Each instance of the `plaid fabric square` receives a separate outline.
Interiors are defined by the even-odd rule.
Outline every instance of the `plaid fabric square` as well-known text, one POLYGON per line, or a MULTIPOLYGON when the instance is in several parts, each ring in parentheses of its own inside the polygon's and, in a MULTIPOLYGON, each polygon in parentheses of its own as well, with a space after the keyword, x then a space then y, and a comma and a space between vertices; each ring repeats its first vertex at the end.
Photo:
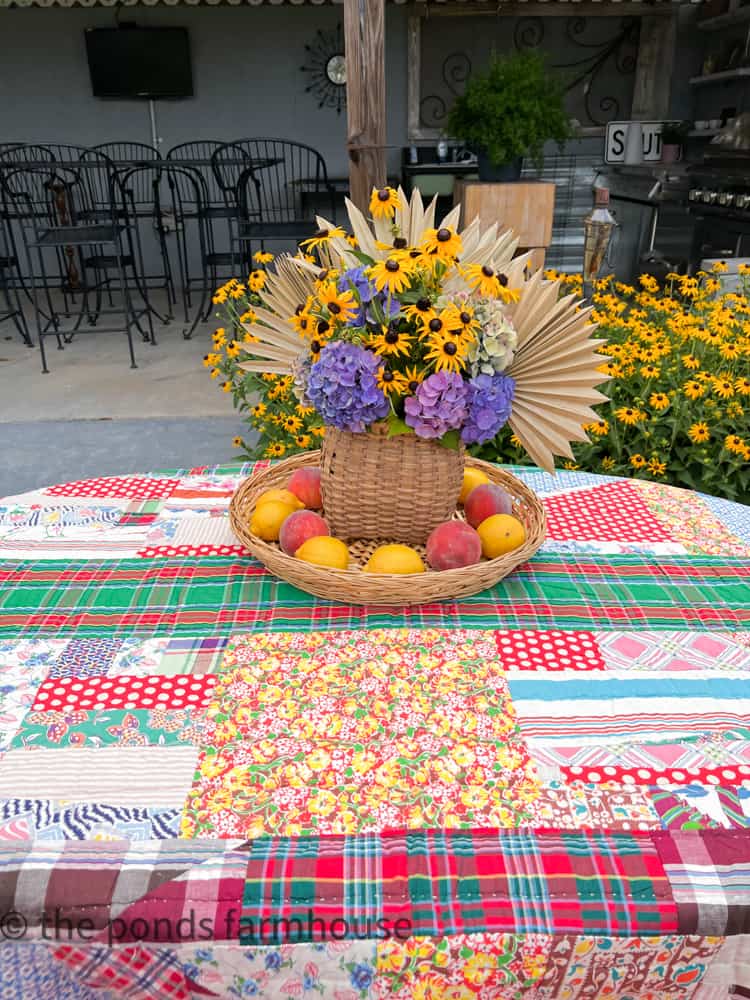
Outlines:
POLYGON ((116 656, 122 644, 122 639, 103 638, 72 638, 64 649, 52 667, 49 674, 49 678, 81 678, 105 674, 116 656))
POLYGON ((549 540, 641 542, 667 542, 675 540, 665 527, 651 511, 642 496, 627 481, 621 480, 609 484, 571 491, 554 496, 545 497, 543 501, 547 515, 547 536, 549 540))
POLYGON ((0 943, 0 996, 5 1000, 88 1000, 102 1000, 101 995, 84 986, 71 970, 62 965, 55 959, 52 947, 46 944, 5 940, 0 943))
POLYGON ((180 480, 161 477, 131 476, 133 477, 119 477, 97 478, 70 482, 53 486, 44 490, 47 495, 60 496, 125 499, 132 500, 155 500, 169 497, 180 484, 180 480))
POLYGON ((680 932, 716 935, 750 933, 750 839, 743 830, 676 830, 654 834, 655 843, 677 905, 680 932))
POLYGON ((164 948, 151 948, 139 945, 112 950, 102 946, 79 946, 64 944, 55 949, 54 956, 70 970, 76 973, 77 980, 90 989, 108 991, 107 995, 126 997, 130 1000, 153 1000, 158 997, 173 1000, 192 1000, 194 995, 191 982, 187 979, 177 957, 171 950, 164 948))
POLYGON ((597 633, 598 644, 608 669, 618 670, 683 672, 688 671, 750 671, 750 650, 739 643, 730 633, 697 631, 645 631, 635 634, 619 631, 597 633))
POLYGON ((337 925, 343 937, 355 937, 361 924, 406 928, 411 934, 437 936, 488 931, 515 933, 580 933, 628 936, 676 931, 678 912, 651 835, 620 832, 445 831, 431 830, 368 836, 259 839, 251 842, 242 912, 241 943, 253 944, 314 939, 337 925))
POLYGON ((163 500, 148 500, 140 502, 136 501, 129 504, 127 508, 123 511, 118 523, 119 526, 133 525, 149 525, 154 523, 157 519, 163 505, 163 500))

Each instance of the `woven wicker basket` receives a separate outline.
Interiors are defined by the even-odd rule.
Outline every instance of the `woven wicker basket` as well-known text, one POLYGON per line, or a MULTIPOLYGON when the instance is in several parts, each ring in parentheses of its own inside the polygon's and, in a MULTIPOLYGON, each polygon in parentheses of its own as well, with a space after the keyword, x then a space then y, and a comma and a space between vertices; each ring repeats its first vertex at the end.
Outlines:
MULTIPOLYGON (((308 465, 315 466, 321 463, 321 451, 298 455, 277 464, 244 481, 237 489, 230 504, 230 523, 235 534, 254 556, 276 576, 314 595, 350 605, 401 605, 420 604, 468 596, 491 587, 532 556, 545 538, 545 511, 533 491, 511 474, 493 465, 470 458, 465 463, 483 470, 491 481, 503 487, 513 498, 513 512, 526 526, 526 540, 522 546, 504 556, 459 569, 399 575, 363 573, 362 567, 377 546, 395 540, 392 536, 350 542, 351 563, 349 570, 335 570, 306 563, 282 552, 277 544, 263 541, 250 533, 249 526, 257 498, 268 489, 284 487, 295 469, 308 465)), ((449 516, 461 517, 463 512, 454 506, 449 516)), ((416 546, 424 560, 424 545, 416 546)))
POLYGON ((453 515, 461 488, 464 463, 463 446, 457 451, 409 434, 389 438, 370 433, 356 434, 327 427, 321 450, 321 487, 326 517, 333 535, 344 540, 388 538, 411 545, 424 543, 433 528, 453 515))

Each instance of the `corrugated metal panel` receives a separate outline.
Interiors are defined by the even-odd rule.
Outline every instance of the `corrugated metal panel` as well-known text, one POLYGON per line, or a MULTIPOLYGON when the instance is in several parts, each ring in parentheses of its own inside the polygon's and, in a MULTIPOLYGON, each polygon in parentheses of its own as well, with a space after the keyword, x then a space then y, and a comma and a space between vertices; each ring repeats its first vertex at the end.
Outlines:
POLYGON ((543 169, 539 172, 529 161, 524 161, 523 177, 532 180, 551 182, 556 185, 555 209, 553 218, 552 241, 546 255, 546 262, 550 267, 569 272, 580 271, 582 267, 584 234, 583 221, 592 207, 592 188, 597 169, 601 162, 601 156, 567 155, 550 155, 545 157, 543 169))

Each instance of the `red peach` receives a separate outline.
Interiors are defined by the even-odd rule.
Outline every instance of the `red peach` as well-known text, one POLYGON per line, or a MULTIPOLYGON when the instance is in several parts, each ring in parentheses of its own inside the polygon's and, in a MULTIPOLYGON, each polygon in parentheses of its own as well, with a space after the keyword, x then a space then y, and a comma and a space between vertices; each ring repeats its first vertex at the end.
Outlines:
POLYGON ((324 519, 311 511, 305 510, 299 510, 289 515, 282 523, 279 535, 279 543, 282 550, 289 555, 294 555, 299 547, 310 538, 330 535, 328 525, 324 519))
POLYGON ((303 467, 294 472, 287 485, 287 489, 293 493, 308 508, 319 509, 323 507, 321 488, 321 470, 317 467, 303 467))
POLYGON ((512 500, 505 490, 495 484, 484 484, 477 487, 470 492, 464 503, 465 516, 470 525, 475 528, 487 518, 496 514, 512 514, 512 500))
POLYGON ((426 547, 427 561, 433 570, 444 570, 458 568, 474 564, 480 561, 482 551, 481 540, 476 530, 462 521, 454 520, 439 524, 431 533, 427 540, 426 547))

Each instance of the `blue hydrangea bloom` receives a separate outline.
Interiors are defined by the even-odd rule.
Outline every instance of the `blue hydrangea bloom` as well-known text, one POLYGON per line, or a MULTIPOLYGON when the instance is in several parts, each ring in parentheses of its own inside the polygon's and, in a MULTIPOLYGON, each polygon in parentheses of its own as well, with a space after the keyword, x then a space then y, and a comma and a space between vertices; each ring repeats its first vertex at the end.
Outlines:
POLYGON ((429 376, 418 386, 415 396, 407 398, 405 402, 405 421, 408 426, 412 427, 417 435, 424 438, 440 438, 448 431, 460 428, 467 415, 466 405, 467 385, 458 373, 442 371, 429 376))
POLYGON ((307 388, 307 397, 326 423, 339 429, 359 433, 364 432, 369 424, 386 416, 390 408, 387 398, 377 384, 376 374, 383 361, 363 348, 345 341, 336 341, 328 344, 322 349, 319 360, 311 366, 307 388))
POLYGON ((506 423, 511 414, 515 383, 512 377, 502 374, 491 375, 481 374, 468 381, 467 390, 468 417, 461 433, 462 441, 467 444, 480 443, 492 440, 506 423))

